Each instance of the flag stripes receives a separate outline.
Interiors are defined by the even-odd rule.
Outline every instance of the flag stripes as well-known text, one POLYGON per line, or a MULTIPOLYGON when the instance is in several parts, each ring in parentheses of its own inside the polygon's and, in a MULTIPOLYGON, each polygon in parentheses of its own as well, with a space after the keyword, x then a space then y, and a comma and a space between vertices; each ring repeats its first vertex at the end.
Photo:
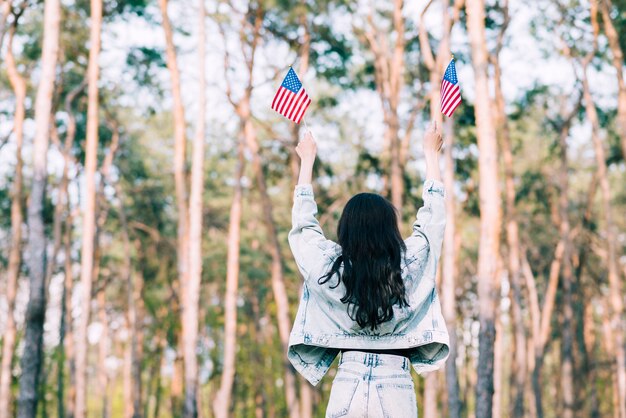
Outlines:
POLYGON ((296 123, 300 123, 307 109, 312 102, 294 71, 291 67, 283 82, 276 93, 272 102, 271 108, 296 123))
POLYGON ((454 60, 453 58, 446 69, 444 76, 442 80, 440 93, 441 93, 441 111, 445 116, 451 117, 456 108, 460 105, 461 101, 460 87, 458 82, 454 60))

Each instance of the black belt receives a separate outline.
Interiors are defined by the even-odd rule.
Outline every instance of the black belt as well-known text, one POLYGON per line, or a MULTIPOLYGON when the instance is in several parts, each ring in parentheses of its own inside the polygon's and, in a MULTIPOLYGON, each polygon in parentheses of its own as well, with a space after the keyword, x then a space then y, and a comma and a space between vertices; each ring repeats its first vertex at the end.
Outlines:
POLYGON ((356 349, 342 348, 339 352, 353 351, 357 351, 370 353, 381 354, 389 354, 401 356, 405 357, 410 358, 410 349, 356 349))

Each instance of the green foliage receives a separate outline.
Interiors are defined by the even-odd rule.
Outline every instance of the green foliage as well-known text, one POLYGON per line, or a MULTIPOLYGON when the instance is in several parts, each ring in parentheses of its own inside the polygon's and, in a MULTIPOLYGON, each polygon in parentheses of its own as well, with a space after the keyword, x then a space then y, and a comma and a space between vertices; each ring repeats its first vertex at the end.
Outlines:
POLYGON ((157 92, 159 97, 162 96, 163 92, 156 79, 159 73, 167 66, 163 55, 164 51, 161 49, 139 46, 130 49, 126 58, 126 64, 128 68, 133 74, 133 79, 141 86, 151 86, 157 92))

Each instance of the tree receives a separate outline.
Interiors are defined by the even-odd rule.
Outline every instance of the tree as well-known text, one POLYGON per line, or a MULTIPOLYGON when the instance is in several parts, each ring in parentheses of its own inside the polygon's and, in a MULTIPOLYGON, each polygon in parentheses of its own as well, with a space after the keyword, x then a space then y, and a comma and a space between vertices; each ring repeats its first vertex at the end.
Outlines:
POLYGON ((599 0, 599 8, 601 13, 603 26, 609 45, 612 55, 612 64, 615 69, 618 87, 617 108, 617 126, 621 141, 622 153, 625 160, 626 158, 626 82, 623 75, 624 57, 623 51, 619 41, 619 35, 611 17, 611 13, 613 9, 613 5, 611 0, 599 0))
POLYGON ((98 88, 99 72, 99 60, 101 44, 102 8, 102 0, 91 0, 91 17, 90 46, 88 72, 88 108, 85 159, 85 201, 83 215, 81 258, 81 273, 80 278, 82 294, 81 303, 81 315, 78 328, 76 344, 76 409, 75 413, 77 418, 85 418, 87 413, 87 352, 88 348, 87 335, 92 297, 93 268, 94 264, 95 220, 96 179, 99 117, 98 118, 99 106, 98 88))
POLYGON ((37 409, 39 376, 41 367, 43 344, 43 329, 45 317, 46 295, 45 289, 46 249, 46 240, 43 215, 43 207, 47 177, 47 157, 52 99, 55 77, 55 70, 59 48, 60 6, 59 0, 46 0, 44 6, 44 33, 41 63, 41 76, 35 104, 35 127, 36 131, 33 149, 33 179, 27 217, 29 228, 29 233, 27 246, 29 255, 27 261, 30 282, 29 299, 26 314, 26 327, 24 339, 24 353, 21 360, 22 374, 20 378, 17 418, 27 418, 34 417, 37 409))
MULTIPOLYGON (((185 173, 186 145, 186 137, 185 133, 186 125, 180 83, 180 75, 173 38, 173 32, 168 13, 168 0, 159 0, 159 7, 161 12, 163 29, 165 37, 167 66, 170 75, 173 104, 174 130, 174 167, 175 189, 178 216, 177 241, 177 262, 179 286, 179 291, 181 302, 182 318, 186 315, 184 311, 187 306, 186 297, 187 293, 189 252, 189 236, 186 177, 185 173)), ((177 385, 178 380, 173 378, 172 396, 174 415, 178 414, 181 392, 182 388, 177 385)), ((180 373, 177 366, 174 373, 180 373)))
POLYGON ((499 287, 497 272, 497 262, 499 255, 499 239, 501 212, 499 194, 497 158, 497 146, 494 122, 492 117, 489 91, 488 60, 485 31, 485 5, 483 0, 466 0, 467 26, 470 42, 476 93, 475 108, 476 126, 479 152, 480 238, 477 279, 478 283, 478 295, 480 306, 479 316, 480 320, 478 374, 476 389, 476 418, 491 418, 492 410, 494 354, 493 349, 495 337, 495 300, 499 287))
POLYGON ((12 377, 13 356, 16 339, 16 327, 14 315, 16 294, 21 262, 23 209, 22 204, 23 194, 22 190, 23 180, 22 165, 23 124, 25 117, 26 83, 17 68, 12 50, 14 37, 18 16, 16 15, 10 31, 7 50, 5 58, 9 79, 15 95, 15 107, 13 132, 16 146, 16 161, 15 174, 12 185, 11 208, 11 244, 7 274, 7 284, 6 295, 8 304, 7 311, 7 321, 2 348, 2 362, 0 368, 0 418, 7 418, 11 415, 10 398, 10 388, 12 377))
POLYGON ((609 293, 607 302, 611 309, 610 314, 610 322, 614 343, 615 373, 617 380, 617 395, 620 418, 626 418, 626 356, 623 331, 624 330, 622 288, 618 266, 615 232, 615 228, 612 214, 611 197, 604 146, 601 137, 599 120, 591 92, 587 75, 588 67, 592 60, 597 46, 598 29, 597 16, 597 1, 591 0, 591 21, 594 38, 593 47, 580 62, 580 74, 586 113, 592 127, 592 138, 597 167, 598 178, 602 199, 602 206, 605 225, 605 240, 607 259, 609 293))
MULTIPOLYGON (((439 87, 443 74, 444 65, 451 55, 450 50, 450 33, 454 24, 458 21, 460 13, 464 0, 456 0, 451 11, 449 5, 449 1, 445 1, 442 8, 443 30, 435 58, 429 41, 424 17, 433 1, 427 4, 420 17, 419 38, 422 55, 430 76, 430 118, 443 127, 444 140, 445 144, 444 154, 445 166, 443 174, 444 185, 447 191, 446 204, 446 227, 443 247, 442 278, 441 284, 444 316, 450 337, 450 360, 446 364, 446 384, 448 397, 448 414, 452 417, 459 417, 461 413, 461 402, 459 394, 459 385, 455 360, 457 352, 456 323, 456 306, 455 299, 457 254, 455 241, 456 235, 456 208, 454 191, 454 162, 452 156, 454 143, 453 122, 449 118, 444 122, 440 107, 441 96, 439 87)), ((434 386, 432 382, 427 381, 427 385, 434 386)))
POLYGON ((190 228, 189 239, 189 282, 186 288, 186 305, 183 309, 183 331, 185 371, 185 386, 184 417, 189 418, 195 418, 198 414, 197 408, 198 378, 197 351, 198 329, 198 305, 202 272, 202 199, 204 187, 203 177, 204 170, 205 111, 206 107, 205 42, 205 13, 204 0, 199 0, 198 23, 198 41, 199 101, 196 130, 193 145, 191 188, 189 207, 189 223, 194 227, 190 228))
POLYGON ((376 24, 372 8, 367 17, 367 26, 364 30, 363 34, 374 57, 374 62, 376 89, 380 97, 386 127, 385 136, 385 143, 388 147, 389 157, 389 182, 391 194, 391 201, 396 208, 402 208, 404 189, 401 161, 401 153, 402 147, 399 136, 400 124, 399 112, 400 96, 404 83, 405 57, 405 23, 403 15, 404 0, 394 0, 393 3, 391 31, 395 32, 395 41, 391 49, 386 31, 376 24))

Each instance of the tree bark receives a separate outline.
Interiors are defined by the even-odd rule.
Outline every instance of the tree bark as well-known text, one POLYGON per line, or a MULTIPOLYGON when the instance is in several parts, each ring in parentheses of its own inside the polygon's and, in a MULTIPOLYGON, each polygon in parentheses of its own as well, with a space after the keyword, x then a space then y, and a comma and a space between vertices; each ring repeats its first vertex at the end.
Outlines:
POLYGON ((504 343, 503 334, 502 313, 499 306, 496 306, 496 314, 495 325, 496 335, 494 345, 494 390, 492 416, 494 418, 498 418, 502 416, 502 407, 503 395, 502 391, 503 375, 503 367, 504 343))
POLYGON ((555 250, 555 254, 550 267, 547 287, 545 293, 543 307, 539 307, 539 299, 536 287, 536 281, 526 256, 523 252, 521 253, 522 265, 522 271, 526 281, 526 286, 528 290, 529 307, 532 326, 532 360, 529 364, 529 369, 532 370, 531 382, 534 396, 534 415, 540 418, 543 418, 541 378, 541 371, 543 364, 544 350, 550 334, 552 313, 554 309, 558 284, 558 280, 564 251, 564 242, 560 239, 555 250))
POLYGON ((387 34, 377 27, 371 14, 368 17, 369 26, 365 32, 365 37, 374 55, 374 61, 376 89, 380 97, 386 129, 385 136, 386 148, 388 148, 390 187, 392 203, 399 211, 402 207, 404 188, 401 160, 401 153, 399 135, 400 125, 398 111, 400 96, 404 82, 405 23, 402 15, 404 4, 403 0, 393 0, 392 28, 396 38, 392 51, 390 48, 387 34))
MULTIPOLYGON (((188 227, 187 191, 185 170, 186 150, 186 139, 185 130, 186 124, 180 82, 180 74, 177 62, 176 53, 173 37, 173 31, 168 14, 168 0, 159 0, 159 6, 161 13, 166 46, 166 57, 167 67, 170 74, 173 104, 174 130, 174 168, 175 190, 178 213, 177 244, 177 266, 179 283, 181 316, 183 316, 187 305, 186 300, 187 291, 189 251, 188 243, 189 225, 188 227)), ((173 413, 176 417, 180 414, 182 391, 182 385, 178 385, 179 379, 185 380, 184 376, 178 376, 173 380, 172 391, 173 413)), ((182 349, 184 355, 184 335, 179 335, 180 340, 178 349, 182 349)), ((184 373, 184 361, 182 372, 184 373)))
POLYGON ((58 56, 60 19, 60 0, 46 0, 44 7, 44 33, 43 38, 40 82, 35 103, 35 134, 33 150, 33 178, 27 216, 29 228, 27 248, 29 256, 27 262, 29 273, 29 299, 26 312, 26 327, 24 339, 24 353, 21 360, 21 371, 17 418, 30 418, 36 415, 38 397, 37 396, 43 349, 43 328, 45 317, 46 294, 45 289, 46 249, 46 240, 43 215, 44 200, 47 176, 47 157, 52 99, 55 77, 55 69, 58 56))
MULTIPOLYGON (((239 107, 241 118, 244 122, 244 137, 247 147, 252 152, 252 166, 260 195, 264 221, 266 227, 270 254, 272 259, 271 264, 271 284, 277 310, 277 321, 282 350, 283 353, 287 352, 291 321, 283 269, 283 261, 273 216, 273 206, 267 191, 267 187, 256 131, 253 125, 250 107, 250 96, 246 95, 242 100, 239 107)), ((289 417, 299 418, 300 408, 296 391, 296 372, 283 354, 285 373, 285 392, 289 417)), ((251 72, 254 63, 250 63, 250 82, 252 81, 251 72)), ((260 21, 257 17, 257 24, 260 25, 260 21)))
POLYGON ((504 43, 504 35, 510 21, 508 2, 504 2, 501 7, 504 19, 497 37, 497 45, 491 59, 494 70, 494 78, 495 92, 494 105, 496 124, 496 130, 503 159, 505 181, 506 227, 506 232, 508 251, 508 261, 507 265, 511 289, 511 307, 514 331, 515 352, 511 382, 514 393, 511 407, 509 408, 514 418, 521 418, 524 414, 524 394, 527 378, 527 357, 524 349, 527 345, 525 328, 521 309, 522 303, 520 259, 519 228, 515 204, 516 196, 513 167, 513 158, 509 128, 505 110, 505 102, 502 90, 502 77, 499 56, 504 43))
MULTIPOLYGON (((59 343, 63 348, 64 355, 62 357, 67 366, 68 374, 69 375, 65 414, 61 414, 63 406, 63 401, 59 406, 59 417, 73 418, 75 409, 76 383, 75 356, 72 309, 73 280, 71 250, 71 241, 73 217, 69 215, 67 216, 64 234, 64 251, 65 255, 64 266, 64 274, 65 272, 63 295, 63 306, 60 339, 59 343)), ((59 391, 58 399, 64 399, 64 379, 62 370, 59 370, 59 379, 58 383, 59 391)), ((69 202, 66 209, 70 211, 69 202)))
POLYGON ((5 58, 9 80, 15 95, 14 127, 13 131, 16 147, 16 164, 11 193, 11 243, 8 262, 6 295, 7 303, 7 319, 2 346, 2 361, 0 367, 0 418, 8 418, 12 416, 11 397, 12 365, 16 339, 16 327, 14 315, 16 294, 21 264, 22 232, 23 217, 22 212, 22 204, 23 194, 22 190, 23 178, 22 168, 23 164, 22 156, 23 132, 23 126, 25 115, 26 84, 24 79, 18 71, 12 51, 13 38, 14 30, 9 35, 7 52, 5 58))
MULTIPOLYGON (((252 165, 260 195, 264 221, 266 227, 269 249, 272 260, 271 265, 271 283, 277 310, 277 320, 280 340, 283 354, 287 352, 291 321, 289 310, 288 300, 283 269, 283 261, 273 216, 273 208, 271 200, 268 194, 265 176, 263 169, 258 142, 255 129, 253 125, 249 105, 249 98, 245 98, 241 106, 244 117, 244 136, 248 148, 252 153, 252 165)), ((293 418, 299 418, 300 408, 296 391, 296 371, 284 357, 285 377, 285 392, 289 416, 293 418)))
MULTIPOLYGON (((98 344, 98 380, 99 392, 102 398, 101 413, 102 418, 110 418, 110 408, 109 379, 106 367, 106 361, 109 354, 108 350, 109 338, 109 333, 108 318, 106 310, 106 303, 105 284, 101 283, 96 294, 97 308, 97 316, 102 328, 98 344)), ((96 263, 95 268, 94 277, 98 277, 100 253, 99 249, 96 249, 96 255, 93 257, 96 263)))
MULTIPOLYGON (((301 77, 305 77, 309 67, 311 43, 311 35, 307 16, 309 15, 307 9, 306 0, 300 0, 301 12, 299 17, 300 25, 303 31, 300 47, 299 56, 300 60, 299 73, 301 77)), ((298 374, 298 380, 300 391, 300 396, 301 418, 312 418, 313 414, 313 395, 315 388, 305 379, 298 374)), ((300 124, 292 124, 293 145, 289 151, 290 155, 292 176, 291 177, 291 189, 292 191, 297 183, 300 168, 299 159, 295 150, 297 144, 300 136, 300 124)))
POLYGON ((619 35, 615 27, 610 14, 613 7, 611 0, 600 0, 600 10, 602 14, 602 18, 606 36, 607 36, 612 54, 612 64, 616 71, 616 76, 618 85, 617 110, 617 125, 618 131, 621 141, 621 146, 624 159, 626 159, 626 84, 623 73, 624 55, 619 42, 619 35))
POLYGON ((65 227, 63 234, 64 260, 64 282, 60 323, 59 348, 60 352, 57 385, 58 417, 73 418, 75 407, 75 372, 72 303, 73 280, 71 251, 73 218, 68 198, 69 174, 70 164, 74 162, 71 154, 76 132, 76 120, 72 108, 72 103, 86 86, 86 79, 79 85, 69 92, 65 99, 65 111, 68 116, 68 121, 63 152, 64 166, 60 186, 60 194, 58 204, 62 201, 63 206, 66 210, 65 227), (66 400, 65 393, 64 372, 66 363, 69 377, 69 386, 66 400))
POLYGON ((583 379, 591 384, 577 387, 579 391, 578 399, 584 399, 591 418, 600 418, 596 371, 596 362, 591 360, 596 351, 597 341, 594 331, 595 327, 593 315, 594 304, 588 303, 592 296, 589 292, 589 286, 583 284, 583 274, 591 233, 588 229, 591 221, 593 204, 597 189, 597 176, 595 172, 588 187, 586 205, 581 226, 582 238, 578 243, 578 254, 573 258, 575 271, 575 286, 573 292, 576 296, 576 338, 579 354, 579 369, 584 375, 583 379))
POLYGON ((114 157, 118 149, 120 136, 116 122, 108 122, 111 128, 112 134, 111 144, 102 164, 101 171, 101 180, 96 192, 96 199, 94 207, 97 214, 95 229, 94 246, 94 264, 92 280, 97 283, 101 282, 96 292, 98 320, 101 323, 102 329, 98 344, 98 365, 97 369, 98 381, 102 398, 102 418, 108 418, 110 415, 110 408, 109 377, 106 368, 106 360, 108 356, 109 348, 109 330, 108 319, 106 311, 106 282, 100 278, 100 267, 101 251, 100 236, 109 213, 109 208, 104 195, 105 182, 111 182, 111 168, 113 164, 114 157))
POLYGON ((230 210, 228 235, 226 291, 224 299, 224 350, 223 369, 219 388, 213 404, 213 411, 216 418, 224 418, 228 417, 231 401, 231 396, 235 373, 236 337, 237 315, 237 299, 239 272, 240 238, 240 232, 242 209, 242 187, 241 182, 245 163, 243 138, 239 138, 238 148, 238 158, 236 167, 234 192, 230 210))
POLYGON ((560 167, 558 174, 559 192, 558 200, 560 224, 559 228, 560 238, 564 245, 563 254, 561 283, 563 295, 563 313, 561 355, 562 370, 561 381, 563 397, 564 418, 574 418, 579 407, 575 404, 574 383, 574 359, 573 355, 574 333, 574 316, 572 287, 573 283, 573 270, 571 257, 572 247, 570 237, 571 231, 569 219, 569 203, 568 196, 569 190, 567 150, 568 148, 567 139, 569 135, 571 122, 580 106, 576 105, 575 109, 565 118, 559 129, 559 145, 560 167))
POLYGON ((204 168, 205 110, 206 106, 205 55, 205 15, 204 0, 199 0, 198 45, 198 69, 199 73, 198 96, 199 101, 196 132, 193 144, 192 171, 189 210, 189 224, 193 226, 189 231, 189 281, 186 287, 186 305, 182 311, 183 317, 182 319, 185 377, 184 418, 196 418, 198 414, 197 406, 198 380, 197 346, 198 336, 198 305, 202 272, 202 201, 204 186, 203 180, 204 168))
MULTIPOLYGON (((166 57, 167 67, 170 74, 173 104, 174 130, 174 168, 175 190, 178 213, 177 244, 177 264, 182 316, 185 316, 188 275, 189 249, 189 236, 186 177, 185 172, 186 148, 186 139, 185 130, 186 124, 180 82, 180 73, 178 67, 171 23, 168 14, 168 0, 158 0, 161 13, 166 46, 166 57)), ((178 417, 182 393, 176 393, 183 387, 174 386, 172 396, 175 410, 171 412, 178 417)), ((184 357, 184 336, 182 335, 178 346, 182 346, 184 357)), ((184 359, 183 361, 183 374, 184 372, 184 359)))
MULTIPOLYGON (((457 256, 455 247, 456 223, 454 184, 454 163, 452 153, 454 144, 453 121, 448 117, 444 123, 440 107, 440 87, 443 67, 450 56, 450 32, 454 23, 458 22, 459 14, 464 0, 455 0, 451 16, 448 6, 442 7, 443 28, 442 37, 437 50, 437 57, 433 57, 426 29, 424 17, 431 3, 426 6, 420 17, 419 34, 420 45, 423 58, 430 75, 430 110, 431 120, 442 126, 444 138, 444 169, 443 176, 444 186, 447 191, 446 200, 446 226, 443 247, 442 277, 441 288, 443 313, 450 338, 450 348, 449 359, 446 363, 445 369, 448 406, 448 417, 460 417, 462 407, 457 369, 455 360, 457 355, 455 278, 457 274, 457 256)), ((430 385, 430 380, 425 381, 426 388, 430 385)))
POLYGON ((583 66, 582 75, 583 95, 587 116, 592 126, 592 137, 597 167, 598 178, 602 199, 602 205, 605 224, 605 242, 607 255, 609 291, 607 297, 611 312, 610 327, 612 333, 614 345, 615 371, 617 382, 619 409, 620 418, 626 418, 626 356, 624 344, 624 335, 622 290, 617 263, 616 237, 611 205, 611 197, 604 146, 600 134, 600 127, 597 112, 591 94, 586 72, 588 62, 583 66))
POLYGON ((498 178, 496 134, 491 112, 487 67, 488 63, 485 32, 485 9, 484 0, 466 0, 466 6, 468 31, 470 39, 472 61, 475 77, 476 93, 475 110, 479 155, 480 232, 481 236, 479 249, 478 270, 478 289, 480 329, 479 341, 478 377, 476 389, 476 418, 492 418, 492 399, 494 390, 493 375, 494 359, 493 346, 495 338, 495 302, 499 288, 497 273, 497 260, 499 256, 499 236, 501 215, 498 178))
POLYGON ((92 295, 93 265, 95 226, 95 209, 96 179, 99 117, 98 118, 99 106, 98 90, 99 70, 99 59, 101 43, 102 7, 102 0, 91 0, 91 11, 90 44, 88 71, 88 106, 85 160, 85 191, 82 234, 81 257, 81 274, 80 278, 82 294, 81 301, 81 314, 78 327, 76 346, 76 409, 75 413, 77 418, 85 418, 87 414, 87 354, 88 350, 87 331, 89 323, 92 295))

